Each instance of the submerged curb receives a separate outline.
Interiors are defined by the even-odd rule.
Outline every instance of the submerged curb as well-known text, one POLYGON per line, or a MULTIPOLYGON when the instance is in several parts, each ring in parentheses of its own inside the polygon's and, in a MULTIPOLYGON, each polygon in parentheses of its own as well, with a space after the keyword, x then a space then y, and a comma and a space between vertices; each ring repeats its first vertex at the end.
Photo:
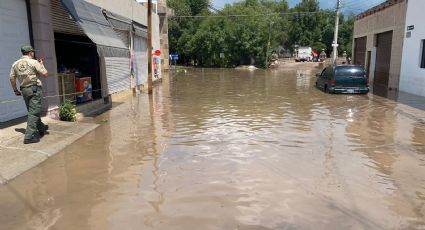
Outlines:
POLYGON ((47 118, 44 118, 43 121, 50 126, 49 134, 42 138, 41 142, 36 144, 24 145, 22 132, 25 131, 26 123, 22 123, 17 125, 11 126, 1 130, 0 137, 0 185, 6 184, 11 180, 40 164, 61 151, 90 132, 97 128, 100 125, 96 124, 77 122, 71 123, 58 121, 47 118))

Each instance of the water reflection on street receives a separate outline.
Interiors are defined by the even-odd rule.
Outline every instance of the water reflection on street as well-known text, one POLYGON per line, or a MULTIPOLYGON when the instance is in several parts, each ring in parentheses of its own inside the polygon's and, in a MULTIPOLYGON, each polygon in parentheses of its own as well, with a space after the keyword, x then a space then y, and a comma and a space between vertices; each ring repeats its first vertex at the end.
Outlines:
POLYGON ((373 95, 329 95, 315 89, 315 71, 259 70, 255 71, 210 69, 175 72, 154 90, 154 97, 143 95, 131 97, 111 111, 89 121, 101 124, 99 128, 38 167, 31 170, 0 189, 0 229, 241 229, 425 229, 425 112, 417 110, 406 113, 398 103, 373 95))

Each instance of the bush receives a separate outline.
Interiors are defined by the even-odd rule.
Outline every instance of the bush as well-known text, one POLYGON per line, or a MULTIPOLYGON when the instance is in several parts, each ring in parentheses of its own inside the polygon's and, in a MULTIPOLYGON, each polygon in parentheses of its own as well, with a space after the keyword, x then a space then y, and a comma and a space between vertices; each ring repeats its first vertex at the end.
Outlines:
POLYGON ((59 106, 59 114, 60 120, 65 121, 69 121, 71 122, 76 120, 76 112, 74 104, 71 101, 67 100, 63 103, 63 104, 59 106))

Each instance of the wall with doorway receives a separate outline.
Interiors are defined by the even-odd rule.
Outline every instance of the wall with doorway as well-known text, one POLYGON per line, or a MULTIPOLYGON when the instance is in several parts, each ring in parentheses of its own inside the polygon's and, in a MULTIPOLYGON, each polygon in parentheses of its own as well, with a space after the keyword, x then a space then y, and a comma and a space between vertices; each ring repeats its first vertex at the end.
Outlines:
POLYGON ((409 0, 408 4, 406 22, 406 27, 403 49, 400 83, 400 90, 420 96, 425 96, 425 43, 425 16, 423 12, 425 8, 425 0, 409 0))
MULTIPOLYGON (((147 7, 140 3, 136 1, 132 0, 119 0, 121 1, 113 0, 85 0, 88 2, 98 6, 107 10, 111 12, 127 18, 132 20, 142 25, 147 26, 147 7)), ((161 45, 160 22, 160 18, 158 14, 152 13, 152 23, 153 27, 152 32, 152 45, 154 50, 161 49, 161 45)), ((160 73, 157 77, 153 77, 153 81, 161 78, 161 71, 158 72, 160 73)), ((161 66, 161 64, 158 65, 161 66)))
POLYGON ((387 1, 373 8, 372 8, 357 16, 354 24, 353 41, 353 50, 355 50, 356 39, 359 38, 366 37, 366 50, 363 52, 357 52, 366 56, 364 57, 365 63, 365 67, 370 69, 369 75, 373 84, 375 74, 375 66, 371 65, 380 61, 372 59, 376 56, 377 39, 377 35, 380 34, 391 31, 393 32, 391 48, 391 58, 389 66, 388 86, 385 86, 389 89, 399 89, 399 84, 402 52, 407 4, 406 0, 394 0, 392 1, 387 1), (371 51, 370 55, 367 54, 371 51))

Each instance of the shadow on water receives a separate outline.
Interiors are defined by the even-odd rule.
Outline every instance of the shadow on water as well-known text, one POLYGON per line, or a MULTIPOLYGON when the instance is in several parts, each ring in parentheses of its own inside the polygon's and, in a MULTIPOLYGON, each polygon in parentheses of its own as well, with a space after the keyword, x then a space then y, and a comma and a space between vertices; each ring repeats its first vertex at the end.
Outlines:
POLYGON ((405 105, 411 106, 411 107, 425 111, 425 97, 418 96, 413 94, 396 90, 389 90, 385 87, 375 87, 373 91, 373 94, 392 100, 405 105))

